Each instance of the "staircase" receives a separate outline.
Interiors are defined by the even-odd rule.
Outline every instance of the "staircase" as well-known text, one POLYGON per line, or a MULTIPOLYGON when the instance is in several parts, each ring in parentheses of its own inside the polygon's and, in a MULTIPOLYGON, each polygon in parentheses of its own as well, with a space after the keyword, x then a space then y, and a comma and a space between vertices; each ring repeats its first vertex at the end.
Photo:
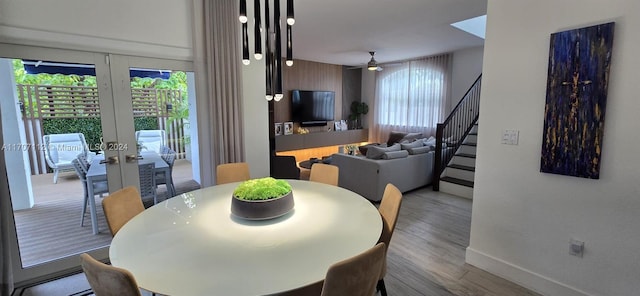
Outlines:
POLYGON ((460 145, 450 161, 445 168, 440 178, 439 190, 446 193, 467 198, 472 199, 473 195, 475 168, 477 137, 478 124, 476 122, 473 127, 460 145))
POLYGON ((478 124, 481 82, 482 75, 480 75, 469 89, 444 122, 437 125, 433 185, 433 191, 441 191, 471 199, 473 195, 478 124))

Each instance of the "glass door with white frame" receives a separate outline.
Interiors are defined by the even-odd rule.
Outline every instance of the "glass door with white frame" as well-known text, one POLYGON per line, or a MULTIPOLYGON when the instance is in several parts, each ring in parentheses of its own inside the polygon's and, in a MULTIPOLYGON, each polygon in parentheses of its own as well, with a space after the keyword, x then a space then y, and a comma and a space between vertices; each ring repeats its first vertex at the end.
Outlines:
POLYGON ((102 197, 125 186, 139 186, 138 161, 129 157, 137 155, 133 110, 129 73, 128 58, 99 53, 49 49, 0 44, 0 110, 2 117, 3 153, 7 163, 7 173, 11 195, 12 209, 0 209, 14 218, 15 233, 9 234, 16 238, 11 248, 14 280, 18 285, 80 269, 78 254, 88 252, 98 259, 107 260, 111 236, 101 206, 102 197), (102 168, 102 172, 88 178, 90 168, 102 168))
MULTIPOLYGON (((134 121, 136 144, 139 151, 139 164, 147 163, 159 157, 164 161, 159 163, 161 167, 155 167, 156 175, 155 182, 157 201, 162 201, 182 193, 199 188, 199 182, 193 177, 199 175, 198 162, 198 150, 193 148, 193 143, 197 143, 197 135, 195 128, 195 111, 193 107, 195 103, 194 81, 193 72, 182 70, 179 64, 135 58, 129 58, 130 64, 129 72, 130 76, 132 110, 134 121), (169 68, 157 68, 163 64, 169 68), (151 69, 148 65, 155 65, 151 69)), ((144 186, 141 181, 141 191, 145 191, 144 186)), ((149 199, 145 203, 150 204, 149 199)))

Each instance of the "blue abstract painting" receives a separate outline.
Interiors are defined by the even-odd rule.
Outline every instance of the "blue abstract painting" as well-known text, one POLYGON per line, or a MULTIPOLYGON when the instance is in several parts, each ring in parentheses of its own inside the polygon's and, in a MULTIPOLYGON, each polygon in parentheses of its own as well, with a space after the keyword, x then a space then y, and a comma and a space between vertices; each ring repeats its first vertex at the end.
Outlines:
POLYGON ((605 114, 614 30, 614 22, 561 32, 551 34, 543 137, 540 172, 595 179, 599 179, 605 114))

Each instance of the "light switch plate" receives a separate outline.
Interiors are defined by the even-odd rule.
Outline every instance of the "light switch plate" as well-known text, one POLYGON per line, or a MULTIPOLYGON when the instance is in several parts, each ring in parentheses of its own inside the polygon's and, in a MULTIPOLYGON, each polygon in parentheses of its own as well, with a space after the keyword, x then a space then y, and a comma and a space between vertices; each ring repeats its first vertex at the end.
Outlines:
POLYGON ((584 249, 584 242, 578 240, 572 239, 570 239, 570 244, 569 253, 574 256, 581 257, 583 257, 584 249))
POLYGON ((502 144, 513 145, 518 145, 519 137, 519 131, 517 130, 503 130, 501 142, 502 144))

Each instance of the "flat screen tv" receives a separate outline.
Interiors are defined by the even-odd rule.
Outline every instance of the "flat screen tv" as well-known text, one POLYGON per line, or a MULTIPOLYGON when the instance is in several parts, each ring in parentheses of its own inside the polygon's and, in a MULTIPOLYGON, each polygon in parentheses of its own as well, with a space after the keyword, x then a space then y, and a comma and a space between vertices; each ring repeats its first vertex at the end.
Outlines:
POLYGON ((292 112, 292 118, 294 122, 299 122, 301 126, 319 126, 326 125, 328 121, 334 121, 335 92, 331 91, 320 91, 298 90, 292 90, 292 104, 291 108, 292 112))

